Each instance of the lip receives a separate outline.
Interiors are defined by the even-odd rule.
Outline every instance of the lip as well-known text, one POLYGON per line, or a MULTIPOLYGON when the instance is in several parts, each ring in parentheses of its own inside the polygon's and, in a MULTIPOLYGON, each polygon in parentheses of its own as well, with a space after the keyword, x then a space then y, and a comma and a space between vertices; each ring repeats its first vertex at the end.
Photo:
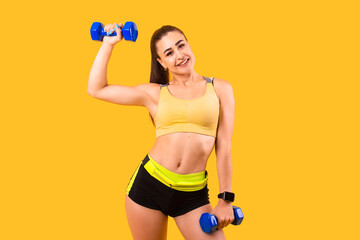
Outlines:
POLYGON ((185 59, 187 60, 181 62, 181 63, 176 66, 179 67, 184 67, 184 66, 188 65, 188 64, 190 60, 190 58, 185 59), (184 65, 179 65, 183 63, 186 62, 184 65))

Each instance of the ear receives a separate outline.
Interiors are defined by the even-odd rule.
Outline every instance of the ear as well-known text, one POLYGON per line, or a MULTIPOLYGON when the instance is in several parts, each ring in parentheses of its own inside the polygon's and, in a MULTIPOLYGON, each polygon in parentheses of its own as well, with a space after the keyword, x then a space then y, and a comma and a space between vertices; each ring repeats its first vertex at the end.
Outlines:
POLYGON ((163 68, 165 68, 164 64, 162 62, 158 57, 157 60, 160 64, 161 64, 163 68))

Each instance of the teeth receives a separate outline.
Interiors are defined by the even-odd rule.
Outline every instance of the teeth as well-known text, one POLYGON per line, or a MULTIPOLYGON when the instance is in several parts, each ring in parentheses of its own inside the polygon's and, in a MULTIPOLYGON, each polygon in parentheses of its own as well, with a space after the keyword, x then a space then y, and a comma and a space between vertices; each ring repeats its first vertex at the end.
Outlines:
POLYGON ((186 63, 188 63, 186 62, 190 59, 187 59, 187 60, 177 66, 184 65, 186 63))

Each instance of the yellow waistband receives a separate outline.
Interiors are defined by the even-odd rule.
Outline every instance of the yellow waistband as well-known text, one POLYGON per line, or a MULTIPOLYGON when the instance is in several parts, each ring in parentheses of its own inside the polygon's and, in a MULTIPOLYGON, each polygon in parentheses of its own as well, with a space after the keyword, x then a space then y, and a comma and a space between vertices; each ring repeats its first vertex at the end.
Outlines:
POLYGON ((144 167, 149 173, 151 175, 158 180, 167 186, 180 191, 195 191, 203 189, 206 186, 208 177, 206 171, 196 173, 188 174, 178 174, 171 171, 165 168, 158 163, 148 154, 149 160, 144 167))

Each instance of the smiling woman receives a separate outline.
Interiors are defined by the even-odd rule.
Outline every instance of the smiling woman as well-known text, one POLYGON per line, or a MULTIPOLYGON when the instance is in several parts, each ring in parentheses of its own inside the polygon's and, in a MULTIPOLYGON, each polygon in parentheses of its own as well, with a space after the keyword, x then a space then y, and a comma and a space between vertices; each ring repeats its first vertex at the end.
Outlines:
POLYGON ((234 121, 234 98, 231 83, 218 78, 209 78, 199 74, 194 70, 195 58, 190 45, 184 33, 174 26, 166 25, 155 31, 150 41, 151 53, 151 67, 150 82, 132 87, 119 85, 107 85, 106 73, 107 65, 114 46, 122 39, 119 25, 109 24, 104 28, 109 31, 114 28, 118 35, 114 37, 105 36, 101 47, 90 72, 88 88, 88 93, 93 97, 118 104, 142 106, 147 108, 156 130, 156 140, 149 152, 137 167, 127 187, 125 198, 127 219, 134 239, 166 239, 168 216, 173 217, 178 227, 185 239, 225 239, 223 228, 233 221, 234 217, 231 201, 220 199, 215 208, 210 205, 208 192, 206 164, 215 146, 216 153, 220 192, 232 192, 232 174, 231 143, 234 121), (200 215, 205 212, 213 213, 218 219, 217 231, 211 234, 203 233, 199 224, 200 215), (171 72, 172 80, 168 79, 171 72))

